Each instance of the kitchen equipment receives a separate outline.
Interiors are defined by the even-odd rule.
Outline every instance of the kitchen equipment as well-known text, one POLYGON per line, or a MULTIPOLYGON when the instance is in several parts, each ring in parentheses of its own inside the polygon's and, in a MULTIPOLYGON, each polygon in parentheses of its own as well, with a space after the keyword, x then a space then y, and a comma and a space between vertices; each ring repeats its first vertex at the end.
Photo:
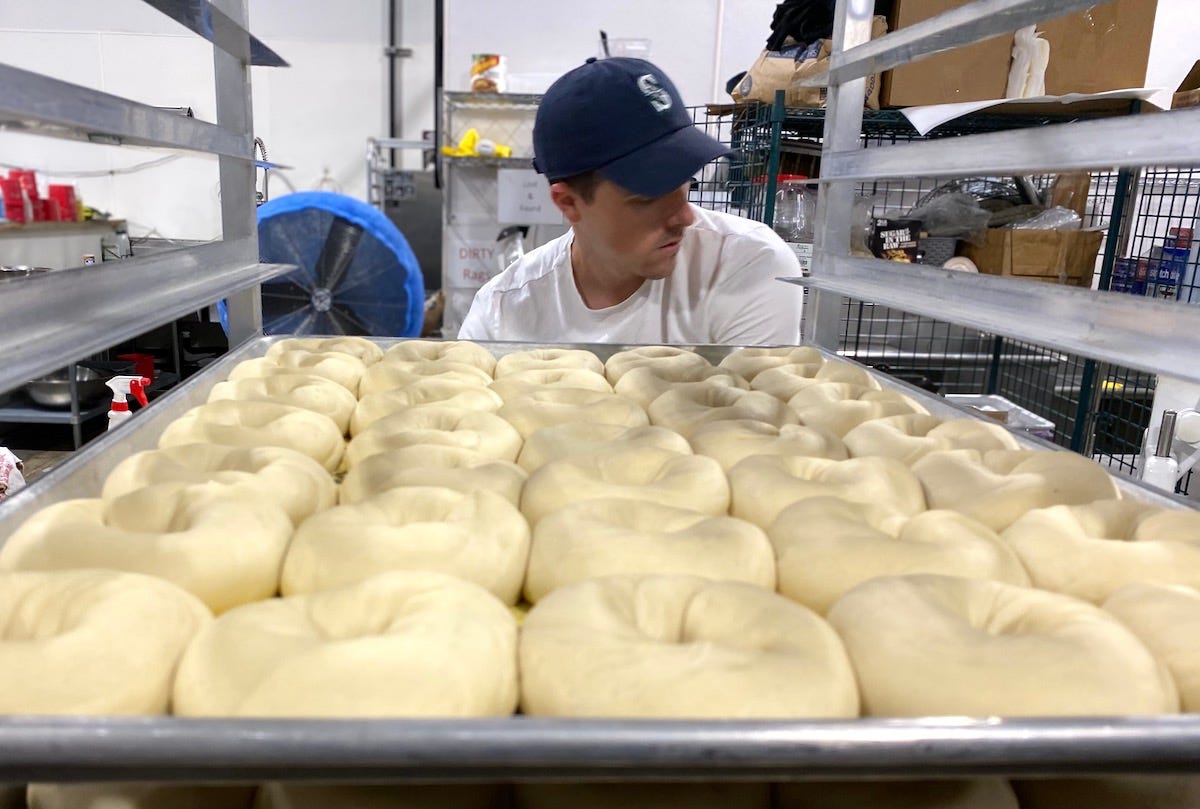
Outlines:
POLYGON ((52 268, 38 267, 34 267, 23 265, 17 265, 13 266, 0 266, 0 282, 28 277, 32 275, 50 272, 52 268))
POLYGON ((108 376, 97 370, 84 365, 73 365, 26 383, 25 391, 34 402, 44 407, 65 408, 71 406, 70 370, 74 368, 79 403, 82 404, 96 400, 107 393, 106 382, 108 376))
POLYGON ((424 320, 424 282, 419 264, 402 232, 380 211, 356 199, 335 192, 299 192, 274 199, 257 208, 260 260, 297 265, 295 271, 262 284, 263 329, 265 333, 338 334, 417 336, 424 320))

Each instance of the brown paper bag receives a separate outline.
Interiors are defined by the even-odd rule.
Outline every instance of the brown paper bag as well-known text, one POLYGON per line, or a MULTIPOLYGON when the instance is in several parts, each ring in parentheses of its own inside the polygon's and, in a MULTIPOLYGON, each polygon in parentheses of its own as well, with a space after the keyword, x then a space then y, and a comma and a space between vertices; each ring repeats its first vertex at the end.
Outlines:
MULTIPOLYGON (((773 104, 777 90, 785 90, 784 104, 790 107, 825 107, 827 88, 792 86, 797 82, 811 76, 827 71, 831 53, 831 41, 825 38, 815 47, 792 46, 780 51, 763 51, 731 94, 736 102, 757 101, 773 104)), ((867 77, 864 105, 870 109, 879 109, 879 75, 873 74, 867 77)), ((872 39, 887 33, 886 18, 877 15, 872 22, 872 39)))

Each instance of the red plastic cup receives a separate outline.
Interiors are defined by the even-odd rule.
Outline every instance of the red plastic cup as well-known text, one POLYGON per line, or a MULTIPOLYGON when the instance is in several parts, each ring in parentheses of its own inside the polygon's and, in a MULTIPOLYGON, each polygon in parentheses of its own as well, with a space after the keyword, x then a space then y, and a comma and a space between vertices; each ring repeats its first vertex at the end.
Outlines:
POLYGON ((24 190, 32 201, 39 198, 35 171, 26 169, 12 169, 9 174, 9 178, 17 180, 20 186, 24 190))
POLYGON ((74 185, 52 184, 48 186, 48 198, 57 201, 59 221, 77 221, 77 200, 74 185))

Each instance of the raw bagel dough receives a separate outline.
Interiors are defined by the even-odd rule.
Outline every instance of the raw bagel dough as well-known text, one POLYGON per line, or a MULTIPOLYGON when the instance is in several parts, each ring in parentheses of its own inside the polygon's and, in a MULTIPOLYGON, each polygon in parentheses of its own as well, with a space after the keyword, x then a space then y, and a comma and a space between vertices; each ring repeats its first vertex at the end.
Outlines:
POLYGON ((729 503, 729 485, 719 464, 710 458, 650 447, 614 449, 566 458, 546 463, 530 475, 522 494, 521 509, 532 526, 550 513, 569 504, 586 500, 615 497, 637 499, 688 509, 713 516, 726 515, 729 503))
POLYGON ((877 390, 881 387, 867 369, 847 362, 832 360, 829 361, 810 363, 793 363, 772 367, 756 375, 751 387, 771 394, 784 401, 788 401, 802 390, 812 385, 827 382, 849 383, 863 387, 877 390))
POLYGON ((499 809, 504 806, 505 790, 502 785, 465 783, 431 784, 361 784, 339 785, 299 782, 270 782, 261 785, 254 809, 499 809))
POLYGON ((1028 512, 1010 525, 1001 535, 1023 561, 1036 587, 1069 595, 1099 604, 1126 584, 1140 582, 1200 587, 1200 513, 1188 510, 1165 509, 1135 501, 1103 500, 1084 505, 1051 507, 1028 512))
POLYGON ((275 358, 294 351, 301 351, 317 354, 327 354, 331 353, 349 355, 359 360, 365 365, 373 365, 382 359, 384 352, 378 345, 362 337, 350 336, 327 338, 285 338, 272 345, 265 354, 269 358, 275 358))
POLYGON ((446 361, 475 366, 491 376, 496 364, 496 359, 486 348, 471 341, 415 339, 409 339, 393 345, 383 354, 383 361, 388 362, 425 361, 446 361))
POLYGON ((335 507, 308 520, 295 534, 283 565, 281 587, 284 596, 335 588, 361 581, 377 573, 395 570, 437 571, 477 583, 509 605, 517 602, 529 554, 530 528, 515 506, 500 495, 488 491, 462 492, 438 486, 414 486, 389 490, 359 503, 335 507))
POLYGON ((1179 690, 1183 712, 1200 713, 1200 642, 1200 590, 1183 586, 1138 583, 1127 585, 1114 593, 1104 603, 1104 608, 1135 634, 1141 641, 1169 670, 1179 690))
POLYGON ((323 377, 312 374, 294 373, 221 382, 215 385, 208 398, 209 402, 228 399, 247 401, 259 401, 274 402, 299 407, 329 417, 344 435, 347 431, 357 403, 356 397, 343 386, 323 377))
POLYGON ((302 453, 280 447, 232 447, 213 444, 186 444, 138 453, 119 464, 107 478, 102 493, 104 500, 112 500, 141 488, 158 483, 175 482, 189 484, 213 482, 228 486, 253 498, 276 503, 287 512, 293 523, 297 525, 308 517, 335 504, 337 497, 337 487, 329 473, 318 463, 302 453))
POLYGON ((504 605, 479 586, 454 577, 426 571, 398 571, 375 576, 356 584, 311 594, 252 603, 221 616, 198 635, 181 661, 174 688, 174 712, 180 716, 277 717, 479 717, 511 715, 517 704, 516 622, 504 605))
POLYGON ((910 470, 899 462, 888 458, 863 458, 840 461, 811 457, 760 455, 749 457, 735 465, 728 473, 731 495, 731 514, 750 521, 765 529, 769 528, 782 511, 792 504, 808 498, 832 496, 856 503, 873 504, 904 516, 912 516, 926 509, 925 499, 920 483, 910 470))
POLYGON ((1007 780, 996 777, 978 777, 973 779, 936 781, 787 782, 778 784, 775 809, 1019 809, 1017 799, 1007 780))
POLYGON ((1058 505, 1076 505, 1103 499, 1118 499, 1120 495, 1115 483, 1104 467, 1093 461, 1073 453, 1036 450, 993 450, 986 453, 965 449, 929 453, 912 465, 912 470, 920 480, 931 509, 952 509, 968 515, 997 531, 1002 531, 1028 511, 1058 505))
POLYGON ((519 783, 514 786, 513 809, 615 809, 619 807, 635 809, 768 809, 772 806, 770 785, 766 783, 681 782, 677 783, 519 783))
POLYGON ((1171 713, 1178 710, 1178 696, 1169 675, 1128 629, 1098 607, 1066 596, 997 582, 936 575, 877 577, 851 590, 834 604, 827 617, 844 641, 858 677, 865 716, 1096 716, 1171 713))
POLYGON ((256 785, 231 786, 199 784, 112 782, 113 783, 29 784, 26 798, 29 809, 252 809, 257 791, 256 785))
POLYGON ((960 449, 971 449, 983 452, 994 450, 1016 450, 1020 447, 1010 432, 998 424, 978 419, 962 419, 944 420, 931 415, 914 413, 878 419, 862 423, 848 432, 843 439, 851 454, 856 457, 878 456, 895 458, 909 465, 931 452, 960 449))
POLYGON ((315 375, 335 382, 357 396, 359 391, 359 384, 368 366, 363 361, 351 355, 335 352, 323 353, 295 350, 239 362, 231 371, 228 377, 228 381, 240 381, 246 379, 298 374, 315 375))
POLYGON ((820 382, 804 388, 789 400, 789 405, 799 417, 801 423, 824 427, 842 437, 864 422, 887 417, 915 413, 926 413, 925 408, 910 397, 892 390, 878 390, 865 386, 839 382, 820 382))
POLYGON ((1011 785, 1019 797, 1021 809, 1069 809, 1073 807, 1092 809, 1192 809, 1200 805, 1200 777, 1192 775, 1125 775, 1070 779, 1065 778, 1014 780, 1011 785))
POLYGON ((401 388, 365 395, 358 401, 350 423, 350 435, 355 436, 377 421, 412 407, 434 404, 442 406, 475 411, 496 412, 504 403, 499 395, 490 390, 471 383, 431 377, 401 388))
POLYGON ((536 604, 525 617, 520 638, 521 708, 530 716, 744 718, 857 717, 858 701, 853 673, 839 638, 819 616, 787 599, 749 584, 684 576, 611 576, 559 588, 536 604))
POLYGON ((346 445, 342 432, 332 419, 311 411, 285 404, 257 401, 219 400, 192 408, 166 427, 159 439, 159 448, 167 448, 186 444, 207 443, 238 447, 278 446, 301 452, 319 463, 330 472, 336 470, 342 458, 346 445))
POLYGON ((722 368, 708 367, 697 369, 675 369, 658 366, 643 366, 628 370, 614 386, 614 391, 630 398, 647 408, 658 397, 670 391, 694 391, 716 386, 749 390, 749 385, 741 376, 722 368))
POLYGON ((496 379, 501 379, 511 374, 526 370, 543 369, 564 369, 575 368, 589 370, 604 375, 604 364, 594 353, 582 349, 546 348, 515 352, 505 355, 498 359, 494 375, 496 379))
POLYGON ((351 468, 374 454, 418 444, 439 444, 472 450, 496 459, 514 462, 522 445, 521 435, 506 421, 494 413, 473 411, 433 404, 414 407, 377 421, 350 441, 346 450, 346 464, 351 468))
POLYGON ((465 492, 485 490, 499 494, 515 506, 519 504, 521 491, 529 474, 514 463, 495 459, 470 450, 452 446, 419 444, 370 456, 349 470, 339 488, 339 503, 344 504, 357 503, 389 490, 406 486, 438 486, 465 492))
POLYGON ((828 458, 834 460, 844 460, 849 457, 845 446, 838 437, 821 428, 790 424, 778 427, 765 422, 748 419, 713 421, 697 429, 690 438, 695 453, 715 458, 727 472, 740 461, 753 455, 787 455, 828 458))
POLYGON ((855 503, 832 497, 815 497, 801 501, 784 509, 767 531, 776 552, 780 593, 824 615, 837 599, 857 585, 874 577, 918 573, 933 573, 994 580, 1028 587, 1030 579, 1014 552, 990 529, 954 511, 926 511, 910 517, 867 503, 855 503))
POLYGON ((744 582, 775 590, 775 561, 771 545, 762 530, 747 522, 730 517, 709 515, 646 501, 616 498, 589 500, 565 506, 539 521, 534 532, 524 590, 526 600, 534 603, 558 587, 608 575, 680 574, 744 582))
POLYGON ((66 570, 49 572, 0 572, 0 665, 5 685, 0 691, 0 714, 154 715, 167 713, 175 667, 194 635, 213 619, 201 601, 166 581, 148 576, 104 570, 66 570))
POLYGON ((644 409, 633 400, 615 394, 575 388, 553 388, 533 391, 509 400, 497 411, 499 415, 513 425, 524 439, 543 427, 573 422, 601 423, 632 427, 649 425, 649 420, 644 409))
POLYGON ((554 388, 579 389, 610 394, 614 392, 612 387, 604 376, 593 371, 574 368, 552 368, 548 369, 534 369, 515 372, 491 383, 490 388, 505 401, 520 397, 537 391, 554 388))
POLYGON ((672 428, 689 439, 699 428, 714 421, 748 419, 765 422, 777 427, 798 422, 796 415, 791 409, 769 394, 705 382, 687 389, 675 388, 656 398, 647 409, 651 424, 672 428))
POLYGON ((774 347, 772 348, 745 348, 735 350, 722 359, 718 366, 739 374, 752 384, 758 374, 770 368, 791 364, 822 364, 826 360, 817 349, 810 347, 774 347))
POLYGON ((427 380, 435 379, 485 387, 492 383, 492 377, 480 368, 468 364, 445 361, 405 362, 389 362, 385 361, 372 366, 363 373, 357 396, 361 400, 371 395, 394 390, 427 380))
POLYGON ((692 450, 687 440, 674 431, 662 427, 652 426, 627 427, 620 425, 583 422, 570 422, 539 429, 526 439, 517 462, 531 473, 550 461, 612 449, 659 448, 682 454, 691 454, 692 450))
POLYGON ((141 573, 161 577, 194 594, 216 613, 247 602, 274 596, 278 590, 280 566, 294 529, 283 507, 249 493, 235 491, 219 483, 163 483, 144 487, 114 499, 80 499, 58 502, 39 511, 12 534, 0 552, 0 570, 64 570, 80 568, 101 568, 141 573))
POLYGON ((674 346, 659 345, 657 346, 642 346, 618 352, 609 357, 604 366, 604 373, 610 383, 616 385, 625 374, 634 369, 644 367, 660 370, 667 374, 688 374, 705 371, 713 366, 708 360, 691 350, 674 346))

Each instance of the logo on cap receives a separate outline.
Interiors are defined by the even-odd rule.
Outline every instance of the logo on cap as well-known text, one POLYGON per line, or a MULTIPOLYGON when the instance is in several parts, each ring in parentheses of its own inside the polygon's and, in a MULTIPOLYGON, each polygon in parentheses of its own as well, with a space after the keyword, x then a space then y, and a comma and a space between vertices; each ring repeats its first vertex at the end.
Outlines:
POLYGON ((654 74, 644 74, 637 78, 637 84, 641 92, 645 95, 656 112, 664 112, 672 107, 672 100, 669 94, 660 84, 654 74))

